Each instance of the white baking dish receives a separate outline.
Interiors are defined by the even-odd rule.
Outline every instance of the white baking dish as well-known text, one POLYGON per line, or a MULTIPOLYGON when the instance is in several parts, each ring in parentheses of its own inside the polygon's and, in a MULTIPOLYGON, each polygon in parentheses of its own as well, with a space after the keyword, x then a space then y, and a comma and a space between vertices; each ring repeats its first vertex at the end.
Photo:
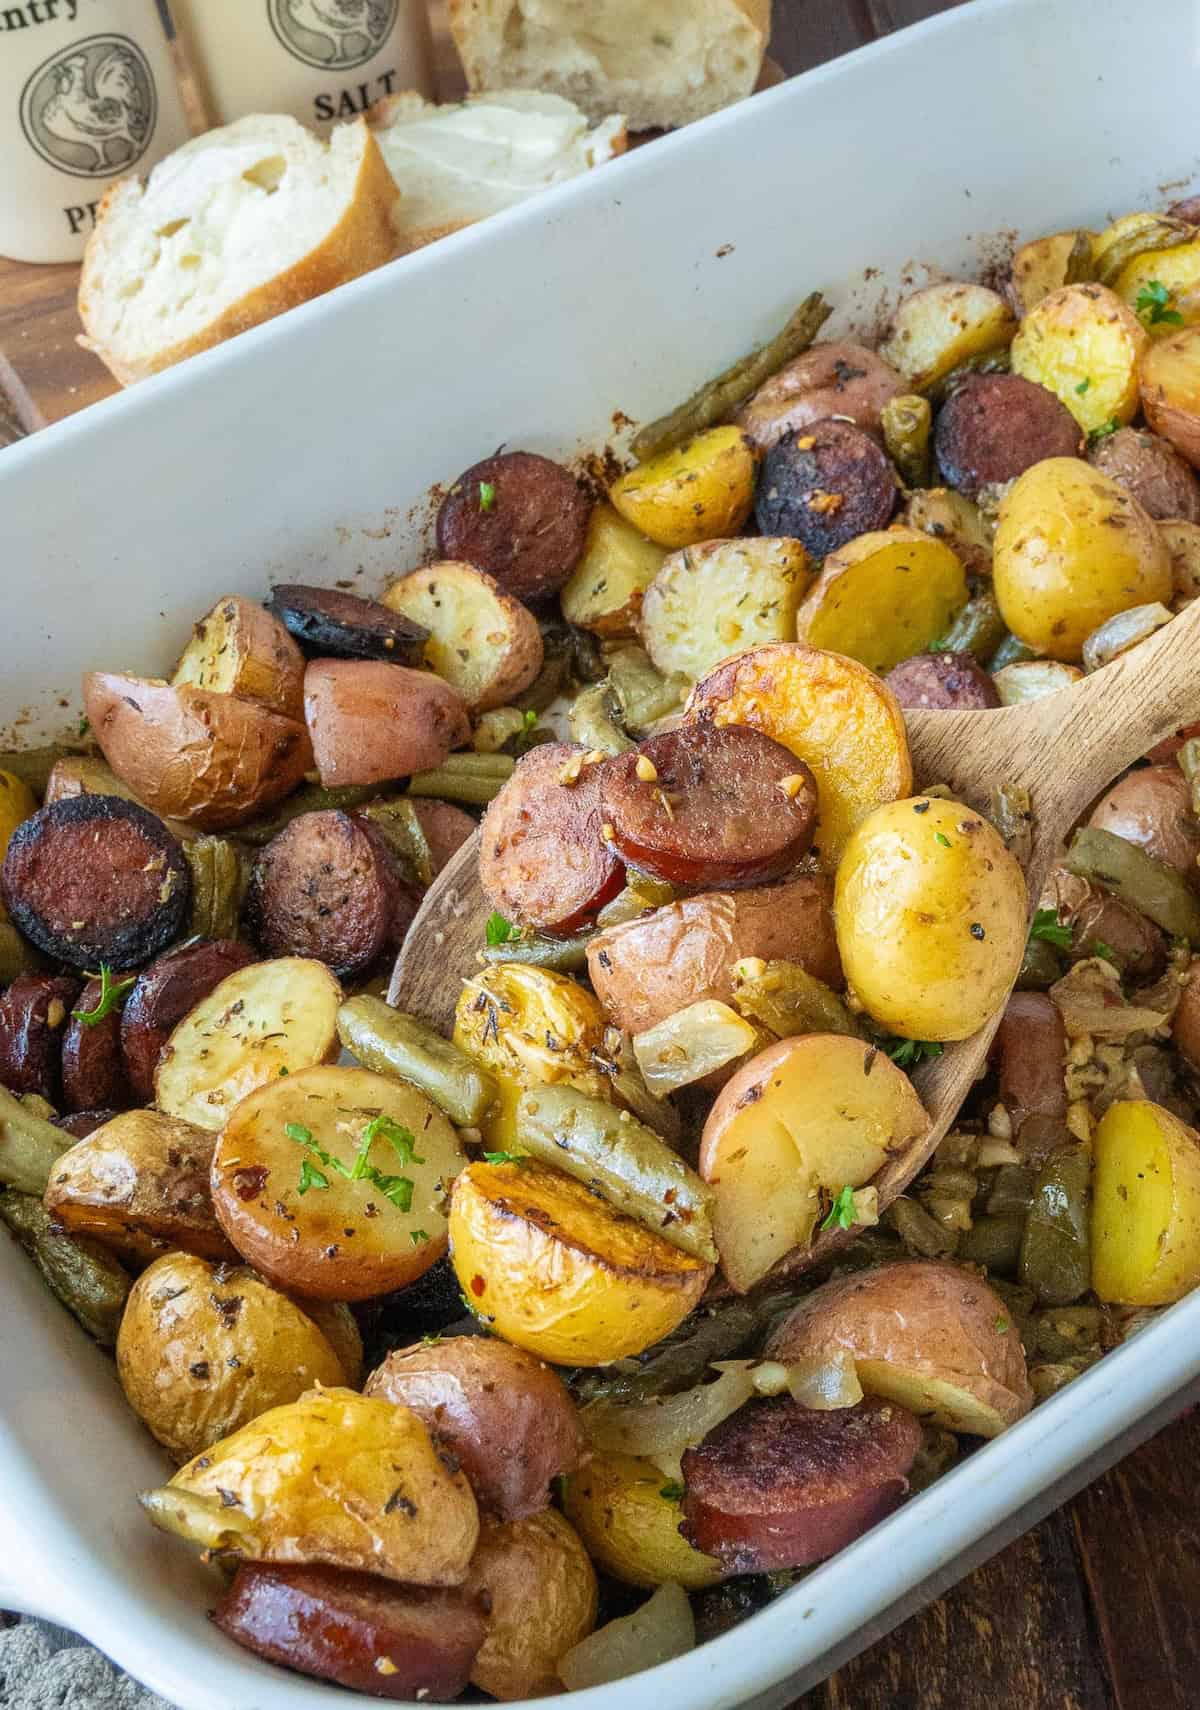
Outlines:
MULTIPOLYGON (((87 665, 165 667, 195 615, 223 591, 262 589, 272 577, 376 577, 420 560, 425 490, 505 442, 562 455, 609 438, 613 410, 653 415, 773 328, 806 290, 819 285, 844 307, 835 325, 869 313, 907 277, 986 262, 1000 232, 1041 233, 1157 200, 1198 173, 1196 0, 1155 0, 1153 26, 1126 0, 976 0, 975 4, 860 52, 411 258, 49 431, 0 456, 0 538, 8 599, 0 717, 52 732, 87 665)), ((0 1242, 0 1604, 49 1616, 80 1631, 183 1710, 278 1710, 347 1703, 346 1695, 260 1665, 221 1639, 204 1619, 214 1584, 185 1547, 150 1531, 133 1493, 163 1476, 162 1460, 122 1402, 113 1370, 44 1291, 25 1259, 0 1242)), ((578 1710, 781 1705, 997 1548, 1177 1411, 1200 1378, 1200 1293, 739 1630, 649 1676, 579 1696, 578 1710)))

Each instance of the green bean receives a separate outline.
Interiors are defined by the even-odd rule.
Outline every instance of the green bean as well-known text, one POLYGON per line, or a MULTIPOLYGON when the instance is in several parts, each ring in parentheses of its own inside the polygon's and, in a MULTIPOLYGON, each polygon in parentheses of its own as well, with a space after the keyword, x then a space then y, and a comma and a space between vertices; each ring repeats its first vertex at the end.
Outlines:
POLYGON ((44 796, 51 772, 59 761, 70 758, 79 758, 82 750, 67 743, 58 743, 22 750, 0 751, 0 769, 20 779, 40 798, 44 796))
POLYGON ((1026 945, 1016 984, 1019 991, 1046 991, 1063 975, 1064 965, 1055 948, 1047 941, 1030 939, 1026 945))
POLYGON ((1172 249, 1195 240, 1197 231, 1189 223, 1160 214, 1144 225, 1126 233, 1106 248, 1095 267, 1094 276, 1101 284, 1111 287, 1128 264, 1140 255, 1172 249))
POLYGON ((1009 850, 1022 866, 1026 866, 1032 851, 1032 832, 1033 818, 1030 792, 1026 788, 1002 782, 990 792, 988 816, 1009 850))
POLYGON ((615 698, 610 683, 606 680, 582 690, 571 703, 568 719, 572 739, 589 750, 615 755, 635 746, 621 727, 615 698))
POLYGON ((41 971, 47 967, 47 960, 7 921, 0 921, 0 985, 7 986, 21 974, 41 971))
POLYGON ((54 1162, 72 1142, 70 1136, 27 1108, 7 1090, 0 1086, 0 1183, 24 1193, 40 1196, 45 1190, 54 1162))
POLYGON ((210 939, 233 939, 237 938, 241 912, 249 880, 249 865, 236 844, 225 838, 205 835, 183 844, 182 850, 190 870, 192 881, 190 935, 210 939))
POLYGON ((931 465, 930 442, 932 423, 932 410, 928 399, 916 394, 894 396, 882 407, 881 420, 885 448, 897 468, 906 488, 921 488, 929 486, 931 465))
POLYGON ((538 1086, 522 1095, 516 1107, 515 1128, 518 1143, 533 1155, 592 1187, 621 1211, 643 1223, 681 1250, 715 1263, 717 1256, 712 1233, 713 1191, 652 1130, 609 1102, 587 1097, 569 1086, 538 1086))
POLYGON ((956 1252, 959 1237, 956 1232, 944 1228, 915 1200, 904 1194, 895 1200, 884 1214, 890 1226, 896 1230, 907 1250, 929 1258, 950 1256, 956 1252))
POLYGON ((467 753, 451 754, 438 768, 412 775, 407 789, 410 796, 435 798, 477 806, 487 805, 497 796, 517 764, 511 757, 502 754, 482 755, 467 753))
POLYGON ((1022 1165, 1010 1164, 1000 1166, 996 1171, 986 1202, 986 1211, 990 1216, 1012 1212, 1024 1216, 1032 1200, 1034 1184, 1034 1171, 1022 1165))
POLYGON ((586 951, 594 932, 583 932, 568 938, 556 939, 535 934, 510 940, 503 944, 483 946, 482 953, 485 961, 491 963, 516 963, 540 967, 559 972, 570 973, 583 971, 587 966, 586 951))
POLYGON ((1090 1286, 1090 1254, 1089 1213, 1091 1160, 1084 1146, 1076 1144, 1059 1149, 1047 1160, 1037 1178, 1020 1251, 1020 1280, 1034 1291, 1042 1304, 1065 1306, 1078 1299, 1090 1286))
POLYGON ((1092 240, 1089 233, 1085 230, 1077 231, 1065 264, 1063 285, 1091 282, 1095 277, 1092 240))
POLYGON ((706 384, 673 411, 642 429, 633 441, 633 452, 641 461, 673 448, 725 420, 777 371, 810 347, 832 309, 816 291, 804 299, 778 334, 768 343, 743 358, 706 384))
POLYGON ((1026 1219, 1023 1213, 1010 1212, 1005 1214, 975 1218, 971 1229, 961 1233, 956 1255, 960 1260, 984 1266, 989 1270, 1015 1276, 1019 1262, 1026 1219))
POLYGON ((1065 863, 1070 872, 1092 881, 1113 893, 1171 936, 1185 939, 1194 946, 1200 946, 1200 902, 1183 876, 1136 845, 1108 831, 1092 826, 1077 830, 1067 851, 1065 863))
POLYGON ((734 989, 733 1000, 740 1013, 762 1025, 781 1038, 812 1032, 821 1032, 863 1037, 861 1027, 838 994, 798 964, 785 961, 758 962, 755 958, 733 964, 734 989))
POLYGON ((993 674, 1008 665, 1034 659, 1039 657, 1036 651, 1010 633, 1000 641, 985 668, 993 674))
POLYGON ((433 1100, 458 1126, 476 1126, 497 1096, 497 1086, 489 1074, 424 1021, 394 1009, 377 997, 360 995, 344 1001, 337 1014, 339 1040, 367 1070, 407 1080, 433 1100))
POLYGON ((131 1278, 101 1244, 86 1238, 73 1237, 55 1229, 39 1197, 9 1191, 0 1195, 0 1217, 38 1268, 51 1291, 100 1345, 114 1347, 125 1302, 131 1286, 131 1278))
POLYGON ((601 1399, 615 1403, 633 1404, 680 1392, 700 1384, 712 1362, 734 1357, 754 1337, 760 1326, 762 1309, 749 1300, 727 1299, 699 1309, 680 1328, 633 1361, 624 1361, 600 1370, 583 1370, 571 1383, 580 1404, 601 1399))
POLYGON ((679 711, 688 689, 687 680, 678 675, 664 676, 654 667, 645 649, 635 642, 620 642, 606 652, 610 680, 622 723, 629 731, 641 731, 666 715, 679 711))
POLYGON ((984 588, 978 592, 962 607, 938 642, 934 651, 969 652, 981 663, 992 655, 1000 645, 1007 633, 994 596, 990 589, 984 588))
POLYGON ((238 839, 256 847, 264 846, 297 817, 310 812, 334 809, 348 810, 356 808, 380 795, 383 785, 328 787, 308 783, 292 794, 270 815, 238 829, 238 839))
POLYGON ((626 882, 629 889, 644 907, 660 907, 668 905, 677 900, 677 892, 675 887, 667 882, 635 868, 626 868, 626 882))
POLYGON ((432 851, 412 801, 404 797, 391 797, 369 804, 358 811, 358 817, 370 823, 382 837, 402 865, 409 877, 418 885, 426 887, 431 883, 434 875, 432 851))
POLYGON ((1099 1351, 1105 1316, 1100 1308, 1092 1306, 1077 1306, 1046 1310, 1039 1316, 1037 1332, 1037 1351, 1050 1361, 1070 1359, 1087 1352, 1099 1351))

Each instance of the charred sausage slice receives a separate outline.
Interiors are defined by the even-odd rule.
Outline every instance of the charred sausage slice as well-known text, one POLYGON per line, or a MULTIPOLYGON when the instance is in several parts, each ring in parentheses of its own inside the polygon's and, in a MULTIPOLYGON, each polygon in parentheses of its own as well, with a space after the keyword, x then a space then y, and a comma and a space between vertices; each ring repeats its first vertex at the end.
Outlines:
POLYGON ((22 823, 12 837, 0 874, 0 890, 13 921, 28 939, 50 956, 82 970, 95 970, 102 961, 118 971, 142 965, 181 935, 188 916, 191 888, 189 870, 178 842, 155 815, 130 801, 110 796, 86 795, 53 803, 22 823))
POLYGON ((1016 374, 972 375, 956 387, 940 410, 935 424, 934 445, 937 463, 947 484, 973 499, 986 486, 1008 482, 1044 458, 1078 456, 1083 446, 1079 427, 1063 403, 1047 389, 1016 374))
POLYGON ((605 840, 601 793, 602 764, 584 764, 585 751, 575 744, 542 744, 524 756, 486 813, 480 835, 480 882, 491 906, 512 923, 567 935, 584 924, 620 889, 623 870, 611 842, 605 840))
POLYGON ((991 677, 969 652, 940 652, 915 655, 894 667, 884 679, 903 708, 924 708, 942 710, 977 710, 992 709, 1000 706, 1000 698, 991 677))
POLYGON ((216 1626, 231 1639, 260 1657, 304 1674, 330 1680, 349 1689, 385 1699, 446 1703, 464 1691, 485 1635, 484 1617, 476 1602, 460 1591, 424 1589, 329 1567, 242 1565, 212 1615, 216 1626))
POLYGON ((68 976, 37 973, 21 975, 11 983, 0 1000, 0 1084, 16 1095, 37 1094, 56 1106, 61 1102, 61 1061, 63 1041, 71 1010, 79 995, 79 982, 68 976))
POLYGON ((394 948, 412 919, 396 861, 381 837, 370 825, 340 810, 322 810, 297 817, 263 849, 254 865, 248 899, 248 918, 257 941, 269 956, 305 956, 322 961, 340 978, 354 978, 366 972, 389 946, 394 948))
POLYGON ((858 535, 885 527, 896 505, 898 491, 894 469, 875 438, 852 423, 830 418, 781 437, 766 455, 759 484, 755 515, 763 535, 796 537, 814 557, 823 558, 858 535))
POLYGON ((810 769, 781 744, 747 725, 718 726, 700 719, 648 740, 609 761, 603 769, 601 798, 604 823, 612 826, 612 841, 625 862, 673 884, 699 888, 748 886, 785 874, 807 852, 812 840, 816 811, 816 786, 810 769))
POLYGON ((1065 1078, 1066 1036, 1061 1014, 1049 997, 1037 992, 1014 992, 1009 999, 996 1036, 999 1062, 999 1095, 1009 1112, 1015 1134, 1029 1115, 1063 1119, 1067 1109, 1065 1078))
POLYGON ((731 1573, 766 1572, 822 1561, 851 1542, 896 1506, 907 1487, 907 1476, 922 1438, 917 1418, 895 1404, 869 1398, 850 1408, 813 1412, 788 1399, 750 1401, 681 1457, 685 1489, 681 1530, 694 1547, 717 1558, 731 1573))
POLYGON ((437 546, 444 559, 462 560, 490 573, 506 592, 528 602, 554 593, 563 586, 582 554, 592 503, 573 475, 561 465, 539 455, 519 451, 495 455, 471 467, 455 482, 441 505, 437 520, 437 546))
POLYGON ((61 1056, 62 1104, 67 1112, 77 1112, 101 1109, 122 1110, 134 1102, 121 1053, 121 1010, 118 1005, 94 1020, 85 1019, 100 1009, 105 986, 100 978, 94 978, 86 984, 64 1031, 61 1056))
POLYGON ((429 632, 421 625, 377 602, 344 591, 301 584, 279 584, 273 588, 266 608, 280 620, 305 652, 311 656, 382 660, 413 666, 421 665, 429 632))
POLYGON ((249 945, 229 939, 189 945, 166 953, 143 972, 129 994, 120 1017, 120 1048, 135 1103, 150 1104, 154 1098, 154 1076, 162 1051, 176 1025, 226 977, 257 958, 249 945))

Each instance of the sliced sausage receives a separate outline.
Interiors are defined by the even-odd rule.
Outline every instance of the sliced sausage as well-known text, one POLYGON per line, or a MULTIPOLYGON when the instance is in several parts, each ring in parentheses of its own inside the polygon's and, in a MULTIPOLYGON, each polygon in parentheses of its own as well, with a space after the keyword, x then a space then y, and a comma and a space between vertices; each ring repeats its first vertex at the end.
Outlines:
POLYGON ((603 770, 601 797, 603 821, 611 826, 614 845, 625 862, 675 885, 704 888, 746 886, 781 876, 795 866, 811 845, 816 815, 816 784, 810 769, 783 746, 761 732, 745 725, 717 726, 706 720, 694 720, 611 759, 603 770))
POLYGON ((1172 1041, 1187 1064, 1194 1072, 1200 1073, 1200 967, 1193 965, 1188 972, 1171 1025, 1172 1041))
POLYGON ((766 451, 786 433, 800 431, 812 423, 834 416, 848 418, 857 426, 879 437, 882 408, 894 397, 910 390, 904 378, 875 352, 851 341, 838 340, 815 344, 767 380, 733 418, 759 451, 766 451))
POLYGON ((1071 413, 1053 393, 1034 382, 1013 374, 969 375, 952 392, 937 415, 934 436, 935 456, 945 482, 973 500, 984 487, 1006 483, 1045 458, 1078 456, 1082 448, 1082 435, 1071 413))
POLYGON ((479 1604, 462 1592, 402 1585, 380 1577, 321 1566, 273 1566, 242 1565, 212 1615, 215 1625, 229 1638, 266 1660, 377 1698, 429 1702, 449 1702, 465 1689, 486 1631, 479 1604))
POLYGON ((386 949, 396 947, 412 917, 401 909, 404 891, 397 863, 381 836, 370 825, 341 810, 323 810, 299 816, 264 847, 254 864, 248 896, 247 918, 256 939, 268 956, 303 956, 322 961, 341 979, 356 978, 372 967, 386 949))
POLYGON ((9 844, 0 876, 4 904, 21 932, 47 954, 80 969, 96 969, 102 961, 117 971, 140 966, 181 935, 188 917, 191 888, 189 870, 179 844, 156 816, 134 803, 117 797, 84 795, 44 807, 18 827, 9 844))
POLYGON ((148 1104, 154 1100, 154 1076, 162 1051, 176 1025, 226 977, 257 958, 249 945, 230 939, 188 945, 166 953, 143 972, 127 998, 120 1019, 120 1048, 135 1103, 148 1104))
POLYGON ((63 1033, 61 1060, 63 1106, 68 1113, 108 1108, 117 1111, 127 1108, 134 1100, 121 1052, 121 1008, 119 1003, 95 1020, 84 1019, 100 1009, 104 987, 101 979, 92 979, 86 984, 63 1033))
POLYGON ((893 668, 884 679, 903 708, 923 708, 939 710, 983 710, 997 708, 1002 703, 991 677, 969 652, 931 652, 913 656, 893 668))
POLYGON ((757 1573, 807 1565, 830 1557, 895 1508, 907 1488, 907 1476, 921 1441, 921 1427, 913 1415, 895 1404, 869 1397, 852 1408, 812 1411, 789 1399, 751 1401, 714 1429, 697 1448, 686 1450, 681 1458, 685 1491, 681 1531, 694 1547, 717 1558, 730 1573, 757 1573))
POLYGON ((1102 953, 1109 955, 1122 974, 1137 980, 1153 979, 1165 968, 1168 941, 1160 929, 1126 902, 1064 868, 1055 868, 1048 879, 1042 906, 1053 906, 1061 923, 1071 929, 1072 937, 1069 956, 1074 961, 1102 953))
POLYGON ((436 528, 438 549, 442 558, 467 562, 491 574, 506 592, 526 601, 544 598, 562 587, 582 555, 593 501, 565 467, 539 455, 519 451, 495 455, 469 468, 451 487, 439 510, 436 528))
POLYGON ((1127 840, 1195 882, 1200 882, 1197 860, 1200 855, 1200 823, 1191 812, 1191 789, 1181 770, 1174 763, 1132 770, 1103 795, 1087 823, 1127 840))
POLYGON ((1017 1131, 1027 1116, 1034 1115, 1059 1119, 1065 1117, 1067 1106, 1065 1079, 1066 1034, 1060 1013, 1050 998, 1038 992, 1014 992, 1009 999, 996 1036, 999 1064, 999 1093, 1017 1131))
POLYGON ((421 666, 429 632, 421 625, 378 602, 341 590, 298 584, 279 584, 273 588, 267 607, 308 655, 357 659, 384 660, 407 665, 421 666))
POLYGON ((0 1084, 16 1095, 37 1094, 57 1107, 61 1101, 61 1065, 62 1045, 72 1006, 76 1004, 81 986, 74 978, 41 973, 18 975, 0 998, 0 1084))
POLYGON ((575 1406, 558 1374, 532 1354, 490 1337, 460 1336, 437 1340, 391 1353, 369 1379, 363 1392, 408 1408, 418 1414, 459 1459, 480 1503, 504 1521, 519 1520, 548 1507, 551 1480, 580 1466, 585 1444, 575 1406))
POLYGON ((447 865, 459 848, 472 837, 477 829, 477 822, 468 814, 454 804, 434 799, 417 798, 412 801, 413 809, 429 846, 433 872, 435 876, 447 865))
POLYGON ((52 1118, 53 1125, 68 1133, 76 1140, 83 1140, 110 1121, 118 1112, 111 1109, 95 1109, 80 1111, 52 1118))
POLYGON ((823 558, 858 535, 885 527, 897 503, 898 490, 893 467, 874 437, 850 422, 828 419, 781 437, 767 454, 760 479, 756 504, 756 519, 763 535, 796 537, 815 558, 823 558))
POLYGON ((479 880, 491 906, 512 923, 567 935, 589 920, 621 887, 623 870, 613 846, 602 836, 601 765, 582 763, 584 750, 575 744, 551 743, 538 746, 523 757, 487 812, 481 826, 479 880))
POLYGON ((1145 429, 1123 427, 1099 441, 1088 450, 1087 461, 1121 484, 1155 520, 1179 519, 1200 524, 1200 482, 1192 468, 1164 438, 1145 429))

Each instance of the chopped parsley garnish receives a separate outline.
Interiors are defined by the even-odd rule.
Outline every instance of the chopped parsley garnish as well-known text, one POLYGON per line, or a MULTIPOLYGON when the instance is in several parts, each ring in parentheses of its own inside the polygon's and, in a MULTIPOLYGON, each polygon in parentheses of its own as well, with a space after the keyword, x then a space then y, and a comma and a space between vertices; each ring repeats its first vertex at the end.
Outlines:
POLYGON ((311 1188, 328 1189, 330 1184, 327 1176, 312 1163, 306 1156, 301 1163, 298 1187, 299 1196, 305 1195, 311 1188))
POLYGON ((533 709, 526 709, 522 715, 522 727, 515 735, 512 745, 514 754, 519 757, 526 753, 534 745, 533 736, 538 720, 538 712, 533 709))
POLYGON ((109 965, 101 962, 99 972, 101 989, 95 1009, 89 1010, 74 1009, 70 1014, 85 1026, 95 1026, 113 1012, 136 982, 136 975, 114 980, 109 965))
POLYGON ((494 912, 489 916, 485 929, 485 942, 490 947, 500 946, 518 940, 521 935, 520 929, 512 924, 498 912, 494 912))
POLYGON ((410 1231, 410 1242, 414 1247, 428 1241, 429 1237, 426 1231, 422 1229, 419 1229, 410 1231))
POLYGON ((1118 431, 1122 424, 1115 418, 1111 418, 1088 432, 1088 447, 1095 445, 1118 431))
POLYGON ((1115 964, 1116 960, 1116 954, 1113 949, 1107 942, 1097 939, 1092 946, 1092 954, 1096 957, 1115 964))
POLYGON ((855 1188, 850 1184, 845 1184, 834 1199, 830 1210, 819 1226, 822 1231, 836 1228, 849 1230, 855 1224, 854 1197, 855 1188))
POLYGON ((947 848, 951 848, 951 841, 940 831, 935 831, 935 841, 942 847, 947 848))
POLYGON ((902 1067, 914 1066, 924 1060, 936 1058, 943 1053, 943 1045, 939 1042, 909 1039, 899 1039, 885 1047, 888 1055, 894 1063, 902 1067))
POLYGON ((1005 1317, 1001 1316, 996 1318, 994 1322, 994 1329, 999 1334, 1006 1334, 1010 1327, 1010 1321, 1005 1317))
MULTIPOLYGON (((367 1124, 353 1165, 348 1167, 339 1159, 317 1144, 308 1128, 296 1122, 285 1123, 285 1136, 310 1152, 320 1164, 350 1180, 368 1180, 401 1212, 407 1213, 411 1207, 416 1184, 406 1176, 385 1174, 368 1162, 369 1149, 376 1138, 382 1135, 393 1147, 404 1164, 425 1162, 415 1151, 415 1140, 410 1131, 387 1116, 379 1116, 367 1124)), ((313 1187, 329 1187, 329 1181, 306 1157, 301 1166, 298 1192, 303 1194, 313 1187)))
POLYGON ((1073 928, 1060 922, 1056 909, 1040 908, 1035 913, 1028 935, 1029 941, 1045 941, 1058 948, 1071 949, 1073 934, 1073 928))
POLYGON ((1151 280, 1139 290, 1135 303, 1136 313, 1150 326, 1161 324, 1183 325, 1183 315, 1170 306, 1172 299, 1170 290, 1159 280, 1151 280))
POLYGON ((80 717, 78 724, 78 736, 81 738, 89 734, 91 730, 90 720, 85 715, 80 717))
POLYGON ((1090 377, 1086 377, 1074 388, 1076 395, 1083 396, 1089 389, 1091 384, 1090 377))
POLYGON ((528 1154, 518 1154, 502 1150, 482 1153, 484 1160, 490 1164, 521 1164, 527 1161, 528 1154))
POLYGON ((378 1115, 368 1124, 364 1130, 351 1179, 360 1179, 371 1174, 372 1167, 366 1162, 371 1146, 377 1137, 388 1142, 396 1152, 402 1165, 422 1164, 427 1160, 415 1152, 416 1139, 411 1131, 387 1115, 378 1115))
POLYGON ((479 502, 480 510, 485 513, 489 512, 494 508, 496 493, 495 485, 490 482, 479 482, 479 502))
POLYGON ((660 1496, 668 1501, 675 1502, 681 1501, 685 1493, 685 1487, 681 1482, 671 1481, 660 1488, 660 1496))

